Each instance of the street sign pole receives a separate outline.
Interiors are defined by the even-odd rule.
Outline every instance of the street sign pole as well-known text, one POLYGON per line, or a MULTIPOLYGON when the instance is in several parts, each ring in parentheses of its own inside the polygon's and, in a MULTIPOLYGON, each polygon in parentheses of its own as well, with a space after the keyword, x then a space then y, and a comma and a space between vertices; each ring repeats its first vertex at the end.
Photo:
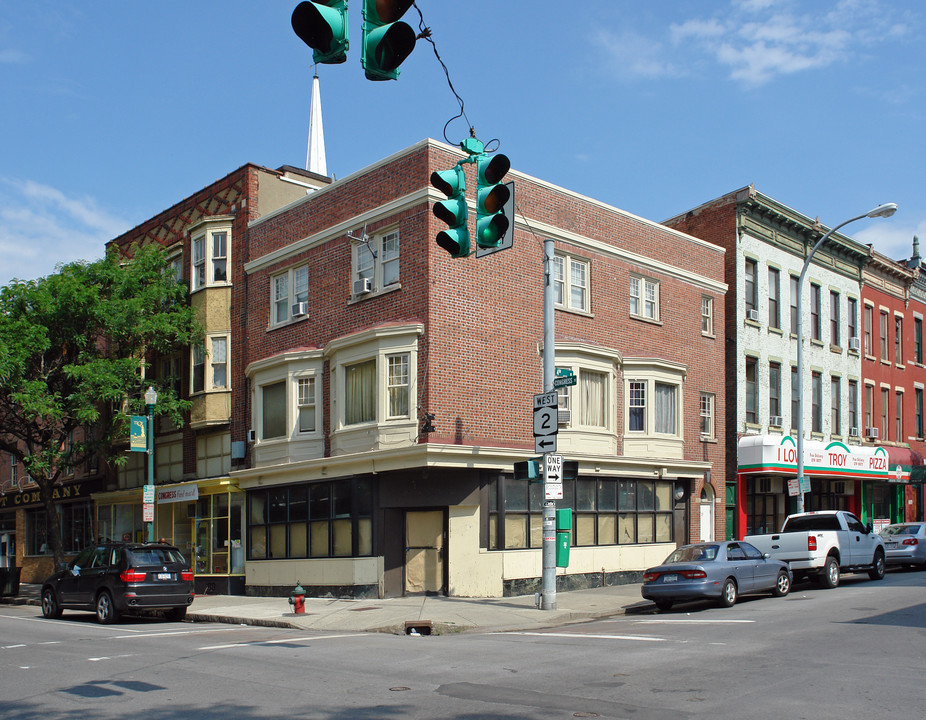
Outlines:
MULTIPOLYGON (((544 497, 542 521, 542 583, 541 610, 556 610, 556 530, 555 526, 556 506, 555 500, 549 499, 549 487, 550 481, 545 471, 544 478, 544 497)), ((554 243, 552 239, 545 239, 544 244, 545 261, 544 266, 545 283, 544 288, 544 330, 543 353, 543 388, 545 392, 553 391, 553 381, 555 373, 555 332, 553 278, 554 250, 554 243)), ((544 451, 544 466, 546 469, 548 451, 544 451)))

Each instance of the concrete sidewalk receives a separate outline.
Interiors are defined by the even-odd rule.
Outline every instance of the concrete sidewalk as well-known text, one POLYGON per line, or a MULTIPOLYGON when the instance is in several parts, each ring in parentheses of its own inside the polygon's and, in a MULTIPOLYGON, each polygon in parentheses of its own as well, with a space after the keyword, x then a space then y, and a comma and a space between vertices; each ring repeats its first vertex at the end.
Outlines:
MULTIPOLYGON (((639 583, 557 593, 556 610, 536 609, 534 595, 503 598, 472 598, 425 596, 377 599, 305 598, 305 614, 295 614, 287 598, 268 598, 220 595, 198 595, 187 613, 187 621, 239 624, 344 632, 433 633, 504 631, 539 629, 623 614, 629 610, 638 610, 654 606, 641 598, 639 583)), ((21 583, 19 596, 0 598, 0 603, 40 605, 40 585, 21 583)))

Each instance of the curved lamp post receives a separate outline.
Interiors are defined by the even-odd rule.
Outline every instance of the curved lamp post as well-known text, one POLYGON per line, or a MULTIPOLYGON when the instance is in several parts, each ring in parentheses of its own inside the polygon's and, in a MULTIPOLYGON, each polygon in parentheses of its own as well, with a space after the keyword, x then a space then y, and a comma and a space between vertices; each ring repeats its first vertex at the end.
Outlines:
MULTIPOLYGON (((797 478, 799 483, 803 484, 804 472, 804 451, 803 358, 803 335, 802 290, 804 279, 812 259, 816 252, 829 237, 838 230, 848 224, 866 218, 872 218, 891 217, 896 211, 898 206, 894 203, 885 203, 866 213, 849 219, 834 227, 823 235, 816 243, 806 258, 798 280, 797 293, 797 343, 798 407, 797 430, 797 478)), ((804 512, 805 505, 803 489, 798 496, 798 512, 804 512)))

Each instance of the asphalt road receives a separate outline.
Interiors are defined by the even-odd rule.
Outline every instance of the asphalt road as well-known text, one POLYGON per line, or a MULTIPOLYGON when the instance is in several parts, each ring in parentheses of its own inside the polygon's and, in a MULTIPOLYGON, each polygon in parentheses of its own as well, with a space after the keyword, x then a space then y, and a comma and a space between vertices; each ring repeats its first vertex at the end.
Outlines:
POLYGON ((56 622, 43 619, 35 606, 0 607, 0 718, 106 719, 130 716, 153 720, 180 719, 297 718, 333 720, 385 718, 453 718, 469 720, 560 719, 579 717, 628 718, 841 718, 922 717, 922 679, 926 666, 926 572, 891 571, 882 582, 870 582, 866 576, 844 576, 842 586, 832 591, 799 584, 788 598, 745 598, 726 611, 703 604, 681 605, 666 614, 653 611, 528 633, 470 634, 423 637, 376 634, 305 633, 297 630, 128 619, 116 626, 98 626, 90 614, 69 613, 56 622))

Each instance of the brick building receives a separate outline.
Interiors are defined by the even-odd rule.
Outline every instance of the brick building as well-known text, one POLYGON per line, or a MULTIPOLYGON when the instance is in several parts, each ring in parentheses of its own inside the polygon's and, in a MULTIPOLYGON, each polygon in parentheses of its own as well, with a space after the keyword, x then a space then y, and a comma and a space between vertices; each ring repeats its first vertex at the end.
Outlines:
MULTIPOLYGON (((816 254, 805 277, 802 303, 805 377, 797 378, 797 283, 807 255, 828 228, 747 186, 666 221, 667 225, 726 247, 726 280, 732 290, 727 295, 727 477, 736 477, 735 493, 728 494, 728 513, 735 518, 735 536, 778 530, 786 515, 797 510, 796 445, 798 398, 803 393, 805 418, 804 467, 812 488, 805 496, 806 509, 848 509, 869 522, 881 517, 900 463, 908 470, 923 460, 901 443, 881 443, 868 418, 881 408, 870 401, 875 386, 881 386, 881 369, 870 362, 863 368, 862 355, 871 356, 871 307, 889 307, 899 318, 911 272, 837 231, 816 254)), ((907 379, 892 376, 882 380, 893 404, 907 379)))
MULTIPOLYGON (((244 276, 249 295, 241 351, 246 357, 246 370, 232 382, 248 394, 232 408, 232 427, 250 427, 247 467, 232 470, 229 478, 247 493, 246 586, 251 594, 288 594, 297 580, 312 594, 395 595, 418 592, 495 596, 539 590, 542 486, 513 476, 513 463, 533 457, 532 395, 542 390, 544 238, 555 240, 556 366, 574 371, 578 385, 561 391, 558 452, 578 463, 578 478, 566 481, 561 505, 574 508, 572 554, 561 586, 574 587, 633 579, 680 542, 726 535, 724 514, 713 510, 725 495, 723 351, 724 252, 718 247, 514 171, 517 207, 513 248, 479 258, 453 259, 433 241, 442 224, 430 213, 433 202, 443 198, 428 184, 431 172, 448 169, 464 156, 461 151, 427 139, 250 223, 244 276)), ((469 188, 476 187, 471 165, 467 166, 469 188)))

